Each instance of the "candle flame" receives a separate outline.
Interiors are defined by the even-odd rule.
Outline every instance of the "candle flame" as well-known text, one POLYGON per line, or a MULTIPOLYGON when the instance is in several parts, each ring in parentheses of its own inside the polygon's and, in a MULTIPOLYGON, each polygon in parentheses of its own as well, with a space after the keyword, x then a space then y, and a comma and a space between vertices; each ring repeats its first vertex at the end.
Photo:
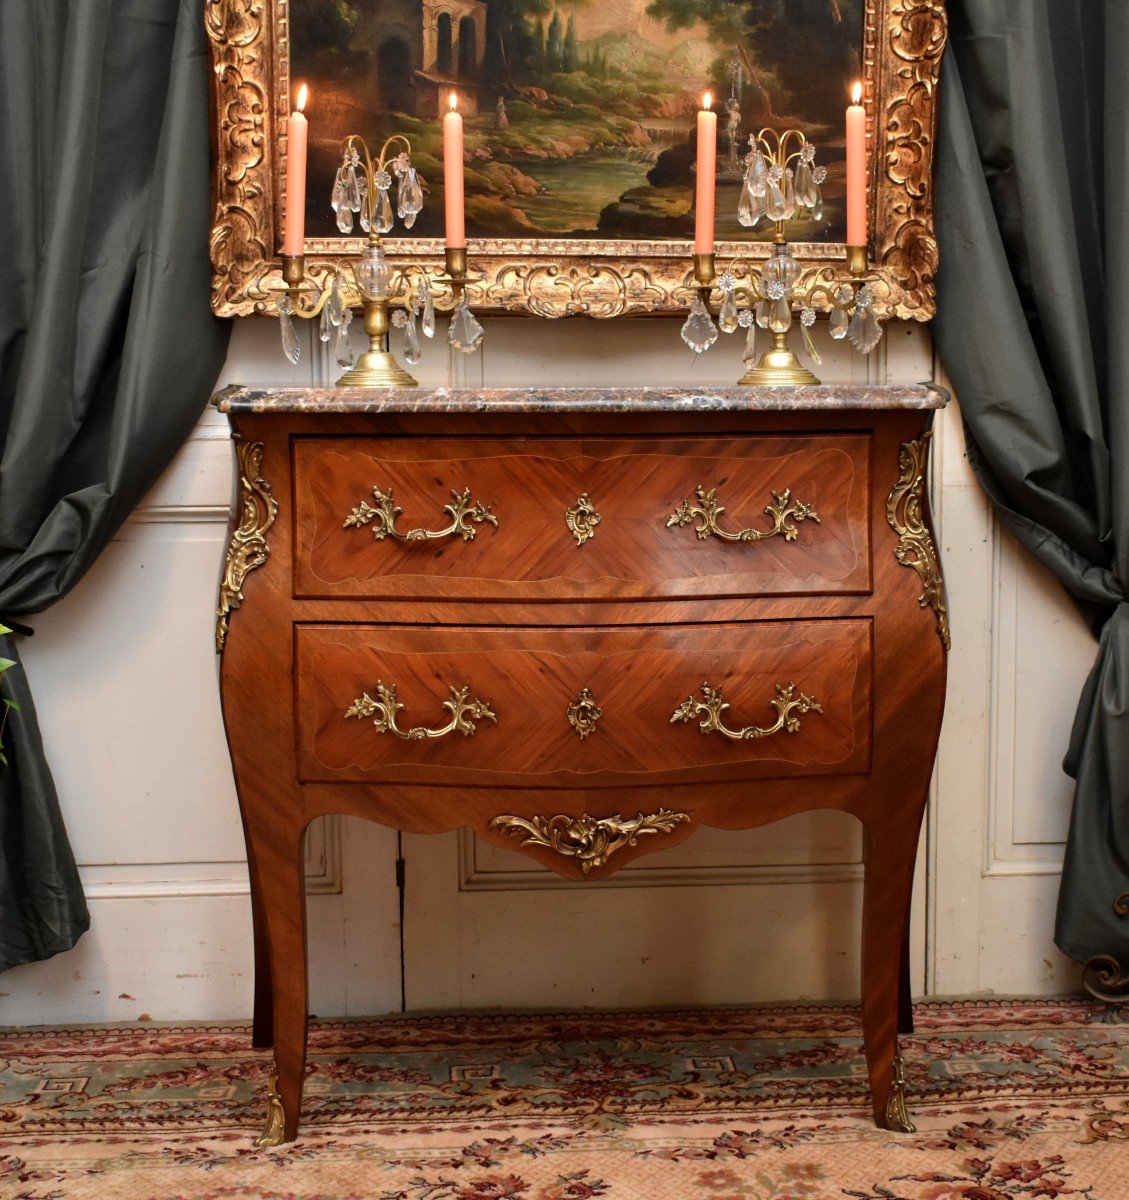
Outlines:
POLYGON ((298 90, 295 109, 299 112, 303 112, 308 98, 308 86, 303 82, 298 90))
POLYGON ((853 85, 851 93, 851 98, 852 104, 857 105, 860 103, 862 95, 863 87, 862 82, 856 81, 853 85))
POLYGON ((449 107, 451 111, 455 111, 457 108, 457 95, 453 90, 449 95, 449 107))
POLYGON ((711 109, 712 101, 712 94, 708 91, 703 95, 702 102, 703 109, 707 111, 711 109))

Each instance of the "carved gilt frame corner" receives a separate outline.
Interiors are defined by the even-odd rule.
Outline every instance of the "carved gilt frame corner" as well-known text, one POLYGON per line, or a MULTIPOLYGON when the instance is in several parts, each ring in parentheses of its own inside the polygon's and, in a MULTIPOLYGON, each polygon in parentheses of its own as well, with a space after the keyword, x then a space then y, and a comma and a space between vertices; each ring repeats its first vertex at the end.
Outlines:
MULTIPOLYGON (((281 284, 278 250, 285 150, 281 136, 289 110, 288 0, 204 0, 205 23, 212 50, 213 192, 214 213, 210 244, 213 268, 212 307, 220 317, 263 313, 272 291, 281 284)), ((881 316, 925 320, 934 316, 938 253, 934 230, 933 158, 938 78, 947 32, 944 0, 865 0, 864 70, 868 141, 878 150, 870 156, 871 249, 880 278, 877 307, 881 316)), ((670 313, 685 309, 694 295, 689 241, 470 239, 469 250, 482 279, 468 290, 468 299, 479 311, 520 313, 548 317, 583 315, 603 318, 670 313)), ((394 259, 438 277, 444 273, 441 241, 396 237, 394 259)), ((323 279, 334 259, 360 252, 359 239, 307 239, 307 275, 323 279)), ((796 248, 809 282, 844 261, 842 245, 808 242, 796 248)), ((756 260, 768 254, 766 243, 718 242, 718 259, 756 260)), ((737 276, 749 270, 738 261, 737 276)))

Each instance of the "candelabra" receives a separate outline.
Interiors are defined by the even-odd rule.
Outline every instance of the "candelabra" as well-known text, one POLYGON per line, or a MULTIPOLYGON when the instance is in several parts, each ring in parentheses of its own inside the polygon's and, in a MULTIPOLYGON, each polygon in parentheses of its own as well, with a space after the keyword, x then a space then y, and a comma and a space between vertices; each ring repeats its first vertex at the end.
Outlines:
MULTIPOLYGON (((349 135, 342 144, 342 160, 335 177, 331 198, 338 230, 345 235, 353 232, 355 214, 369 241, 360 257, 348 267, 354 281, 350 290, 341 267, 334 265, 321 287, 306 278, 304 256, 282 256, 283 293, 277 303, 284 354, 293 364, 299 362, 300 346, 293 318, 320 319, 319 336, 324 343, 333 339, 337 364, 347 369, 337 386, 358 387, 415 387, 418 382, 398 362, 388 346, 391 326, 404 330, 404 359, 412 366, 421 358, 419 332, 430 339, 435 334, 435 302, 426 273, 421 267, 414 285, 404 268, 406 285, 400 307, 394 308, 390 288, 395 270, 385 255, 381 236, 394 228, 394 209, 389 195, 395 175, 397 183, 395 214, 409 230, 423 207, 423 188, 410 158, 411 144, 399 134, 387 138, 375 162, 361 136, 349 135), (369 349, 356 359, 350 345, 349 330, 353 315, 344 293, 349 290, 359 294, 369 349)), ((466 248, 446 248, 446 274, 436 280, 452 292, 453 308, 448 330, 448 343, 467 354, 480 346, 484 331, 466 303, 467 265, 466 248)))
POLYGON ((738 211, 738 221, 750 229, 766 219, 776 226, 770 256, 761 266, 748 266, 748 285, 739 285, 736 276, 740 271, 737 259, 718 279, 714 254, 694 254, 693 271, 697 293, 680 335, 695 354, 707 351, 722 333, 729 334, 746 329, 745 372, 740 384, 768 386, 819 384, 819 378, 801 363, 788 344, 788 334, 794 322, 793 305, 799 304, 799 319, 806 356, 818 367, 822 360, 809 332, 817 317, 815 305, 822 300, 829 309, 831 338, 846 339, 862 354, 871 353, 883 333, 873 311, 874 297, 865 246, 847 246, 847 274, 820 279, 804 290, 798 289, 800 269, 785 234, 787 222, 797 219, 822 220, 821 185, 826 177, 825 168, 815 166, 815 148, 799 130, 790 129, 781 134, 766 128, 751 136, 738 211), (771 345, 757 362, 759 330, 771 333, 771 345), (714 284, 722 294, 716 324, 709 305, 714 284))

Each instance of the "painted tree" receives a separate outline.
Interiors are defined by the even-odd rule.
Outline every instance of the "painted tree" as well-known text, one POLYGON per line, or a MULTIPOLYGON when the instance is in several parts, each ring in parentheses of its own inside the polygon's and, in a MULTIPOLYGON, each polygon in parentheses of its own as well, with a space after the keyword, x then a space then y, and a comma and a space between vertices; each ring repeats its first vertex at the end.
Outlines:
POLYGON ((564 69, 569 72, 573 72, 579 69, 579 47, 574 14, 570 13, 568 18, 567 29, 564 42, 563 63, 564 69))
POLYGON ((549 24, 546 42, 546 66, 549 71, 556 71, 561 70, 564 64, 563 59, 564 49, 562 24, 559 11, 554 10, 552 18, 549 24))
MULTIPOLYGON (((650 0, 645 12, 654 19, 662 21, 670 31, 689 30, 700 24, 706 28, 711 41, 723 52, 731 49, 739 55, 747 76, 760 99, 763 119, 777 121, 775 89, 779 79, 786 80, 789 94, 809 81, 813 97, 826 96, 827 74, 839 68, 849 71, 860 47, 853 46, 852 38, 861 33, 861 0, 650 0)), ((783 102, 793 98, 788 94, 778 96, 783 102)))

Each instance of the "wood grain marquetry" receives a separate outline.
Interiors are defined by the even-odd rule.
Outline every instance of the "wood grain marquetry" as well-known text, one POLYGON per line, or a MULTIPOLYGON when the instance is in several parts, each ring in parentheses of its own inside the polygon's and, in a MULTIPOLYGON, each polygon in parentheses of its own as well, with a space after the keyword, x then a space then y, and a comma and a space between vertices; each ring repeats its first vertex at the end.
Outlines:
POLYGON ((302 780, 440 783, 491 781, 499 785, 545 787, 579 782, 610 787, 703 778, 731 779, 864 772, 869 761, 871 654, 869 620, 576 630, 423 629, 351 626, 307 626, 297 632, 299 774, 302 780), (434 724, 456 681, 489 706, 497 721, 472 736, 413 741, 379 736, 370 721, 344 718, 357 697, 378 680, 396 685, 403 726, 434 724), (792 684, 818 699, 823 711, 805 718, 797 732, 741 741, 703 735, 696 722, 672 728, 671 715, 705 681, 722 688, 734 714, 767 727, 777 721, 777 686, 792 684), (579 744, 566 710, 585 687, 600 698, 599 734, 579 744))
POLYGON ((731 438, 720 444, 696 439, 530 439, 517 446, 507 440, 377 439, 309 439, 295 443, 296 594, 391 599, 423 595, 474 599, 647 598, 683 596, 861 593, 870 589, 868 508, 870 438, 863 434, 731 438), (374 538, 370 528, 343 528, 344 521, 361 502, 373 503, 373 488, 393 495, 405 528, 448 524, 437 519, 453 494, 468 492, 497 518, 497 528, 475 527, 476 537, 412 544, 374 538), (672 514, 700 488, 719 490, 726 508, 724 520, 735 527, 772 529, 774 496, 788 491, 820 516, 793 526, 796 535, 731 545, 669 522, 672 514), (599 514, 598 534, 584 541, 582 554, 565 516, 586 496, 599 514))
POLYGON ((468 827, 493 844, 517 849, 569 880, 597 879, 692 835, 698 826, 744 829, 817 807, 850 812, 863 823, 868 851, 863 892, 862 1021, 874 1119, 887 1127, 906 1128, 896 1034, 908 1008, 906 952, 914 862, 943 709, 948 624, 925 482, 928 410, 944 398, 923 389, 798 389, 784 412, 779 391, 747 389, 747 405, 723 408, 695 393, 689 409, 592 411, 570 391, 527 412, 528 395, 468 398, 437 391, 433 406, 371 412, 371 396, 344 389, 322 413, 316 393, 256 394, 231 416, 244 445, 255 446, 253 485, 278 508, 247 508, 234 523, 233 554, 250 538, 255 569, 224 581, 221 695, 248 850, 256 953, 254 1045, 273 1046, 278 1086, 268 1094, 268 1143, 296 1136, 305 1068, 308 991, 301 844, 309 822, 326 813, 354 814, 419 834, 468 827))

